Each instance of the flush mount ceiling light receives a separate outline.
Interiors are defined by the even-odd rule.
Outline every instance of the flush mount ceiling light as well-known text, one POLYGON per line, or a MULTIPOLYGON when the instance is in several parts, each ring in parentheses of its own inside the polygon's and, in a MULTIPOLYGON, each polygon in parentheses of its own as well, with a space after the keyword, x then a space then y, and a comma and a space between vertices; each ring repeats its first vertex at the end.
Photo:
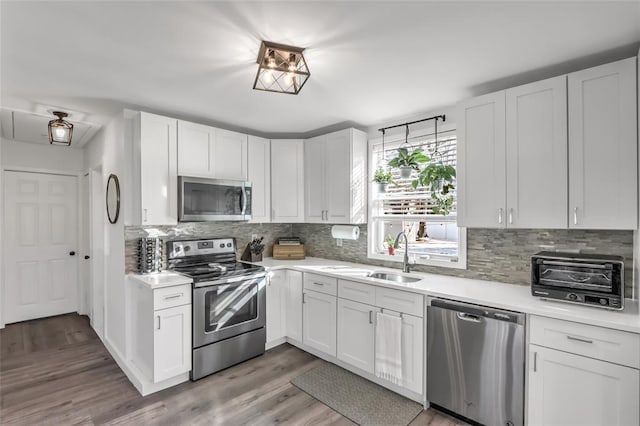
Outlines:
POLYGON ((306 82, 310 75, 306 61, 303 55, 304 48, 297 47, 262 41, 257 60, 259 67, 253 87, 256 90, 293 94, 298 94, 306 82))
POLYGON ((59 118, 49 121, 48 126, 48 132, 50 144, 60 144, 69 146, 71 143, 73 130, 73 126, 74 125, 63 119, 69 115, 66 112, 54 111, 51 113, 59 118))

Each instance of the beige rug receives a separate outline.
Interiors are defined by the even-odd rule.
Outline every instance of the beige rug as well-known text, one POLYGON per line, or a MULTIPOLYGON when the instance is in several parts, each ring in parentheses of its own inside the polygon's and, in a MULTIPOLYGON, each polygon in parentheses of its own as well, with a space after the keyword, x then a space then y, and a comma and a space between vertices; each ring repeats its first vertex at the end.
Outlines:
POLYGON ((423 409, 422 405, 417 403, 339 367, 333 364, 327 363, 301 374, 292 380, 292 384, 356 423, 363 426, 376 425, 387 426, 396 425, 407 426, 423 409))

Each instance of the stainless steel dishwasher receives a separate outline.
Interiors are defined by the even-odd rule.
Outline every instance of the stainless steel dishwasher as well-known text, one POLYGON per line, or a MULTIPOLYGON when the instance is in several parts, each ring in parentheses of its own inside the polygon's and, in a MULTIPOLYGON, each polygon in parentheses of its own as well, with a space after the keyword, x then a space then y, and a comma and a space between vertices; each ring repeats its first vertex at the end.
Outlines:
POLYGON ((525 314, 441 299, 431 299, 427 311, 427 400, 433 405, 487 426, 520 426, 524 424, 524 378, 525 314))

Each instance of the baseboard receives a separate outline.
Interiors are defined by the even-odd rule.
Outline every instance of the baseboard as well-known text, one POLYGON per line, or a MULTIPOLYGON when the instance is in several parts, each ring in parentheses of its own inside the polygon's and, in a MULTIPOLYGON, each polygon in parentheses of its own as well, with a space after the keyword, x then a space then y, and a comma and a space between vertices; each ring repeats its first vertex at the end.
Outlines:
POLYGON ((286 337, 282 337, 268 342, 265 344, 265 350, 268 350, 276 347, 287 342, 287 338, 286 337))
POLYGON ((105 346, 114 359, 116 363, 125 374, 129 380, 142 396, 145 396, 176 385, 185 382, 189 380, 189 372, 184 373, 174 377, 158 383, 154 383, 144 377, 134 364, 128 363, 119 351, 112 345, 108 339, 104 339, 103 342, 105 346))
POLYGON ((332 363, 353 373, 403 396, 416 402, 426 407, 429 407, 425 403, 424 396, 379 378, 375 375, 352 366, 337 358, 312 348, 297 340, 289 338, 286 338, 287 342, 300 349, 326 361, 332 363))

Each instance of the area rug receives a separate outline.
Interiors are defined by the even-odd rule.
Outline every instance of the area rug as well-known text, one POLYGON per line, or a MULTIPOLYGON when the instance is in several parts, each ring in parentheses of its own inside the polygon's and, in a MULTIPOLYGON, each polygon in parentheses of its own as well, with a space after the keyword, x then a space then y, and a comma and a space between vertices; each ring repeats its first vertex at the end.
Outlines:
POLYGON ((383 425, 387 426, 396 425, 407 426, 424 408, 419 404, 337 366, 329 363, 325 363, 294 378, 291 383, 308 394, 359 425, 367 426, 372 425, 383 425))

